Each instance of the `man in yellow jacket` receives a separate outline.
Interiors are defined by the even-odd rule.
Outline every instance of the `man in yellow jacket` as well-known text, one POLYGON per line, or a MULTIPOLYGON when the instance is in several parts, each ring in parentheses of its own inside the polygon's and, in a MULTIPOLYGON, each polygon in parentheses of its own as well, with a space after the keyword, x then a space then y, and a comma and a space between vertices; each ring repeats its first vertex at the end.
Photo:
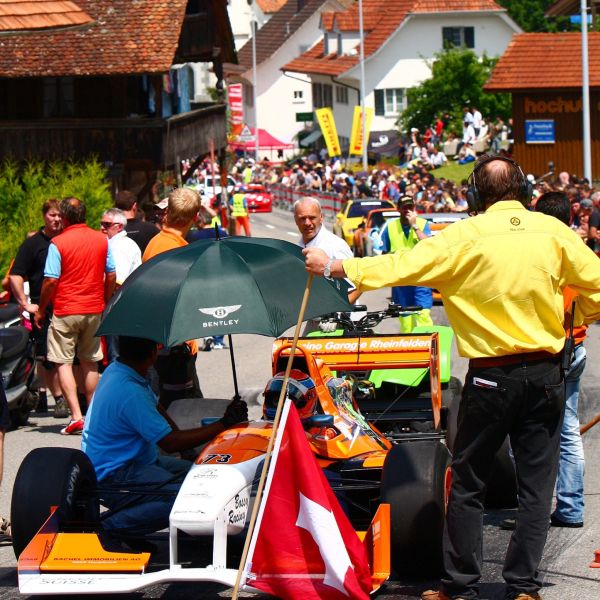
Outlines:
POLYGON ((548 531, 553 489, 556 477, 565 394, 561 355, 565 343, 563 289, 568 286, 579 295, 575 326, 600 319, 600 260, 571 229, 553 217, 527 210, 531 189, 519 165, 507 157, 484 155, 478 160, 470 180, 469 195, 472 212, 484 213, 456 223, 406 252, 359 259, 331 260, 319 249, 304 249, 307 270, 313 274, 349 278, 361 291, 392 285, 424 285, 439 289, 461 355, 470 359, 460 410, 452 466, 452 483, 444 535, 444 574, 440 590, 423 592, 424 600, 478 599, 478 584, 481 574, 482 515, 485 486, 495 454, 508 434, 516 462, 519 507, 516 527, 511 538, 503 567, 507 600, 540 600, 541 582, 538 570, 548 531))

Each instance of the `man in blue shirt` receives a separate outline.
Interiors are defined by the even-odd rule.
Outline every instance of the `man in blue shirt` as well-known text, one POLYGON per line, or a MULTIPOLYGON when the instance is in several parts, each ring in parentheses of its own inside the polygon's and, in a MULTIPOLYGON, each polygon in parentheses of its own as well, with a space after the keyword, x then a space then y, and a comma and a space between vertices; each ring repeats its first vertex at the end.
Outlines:
POLYGON ((137 488, 147 494, 134 497, 117 493, 105 495, 101 501, 115 512, 102 522, 106 530, 118 530, 122 533, 143 534, 168 527, 170 512, 177 492, 191 464, 185 460, 159 454, 159 448, 167 453, 181 452, 205 443, 229 427, 247 419, 247 404, 238 400, 229 404, 222 419, 210 425, 186 430, 179 430, 158 401, 146 376, 157 355, 157 343, 145 339, 119 336, 120 357, 106 369, 97 388, 86 418, 82 441, 82 449, 89 457, 95 469, 98 480, 103 486, 137 488), (159 492, 156 496, 148 495, 153 490, 159 492))

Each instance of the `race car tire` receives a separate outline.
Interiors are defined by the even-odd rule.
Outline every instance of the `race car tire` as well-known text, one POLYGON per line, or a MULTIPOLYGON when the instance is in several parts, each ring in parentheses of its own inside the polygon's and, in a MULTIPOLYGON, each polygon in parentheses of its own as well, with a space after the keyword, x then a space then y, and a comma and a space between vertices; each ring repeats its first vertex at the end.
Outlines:
POLYGON ((95 527, 99 522, 99 502, 96 494, 97 480, 93 466, 89 459, 82 451, 69 448, 43 447, 32 450, 22 462, 16 476, 12 494, 11 519, 13 550, 17 558, 29 543, 49 516, 51 506, 58 506, 57 516, 62 530, 82 530, 95 527))
POLYGON ((442 571, 442 538, 445 518, 446 496, 446 482, 449 481, 450 454, 444 444, 436 440, 426 440, 400 443, 392 448, 388 454, 384 463, 381 488, 381 502, 390 504, 391 528, 391 559, 392 569, 397 575, 412 574, 435 576, 442 571))

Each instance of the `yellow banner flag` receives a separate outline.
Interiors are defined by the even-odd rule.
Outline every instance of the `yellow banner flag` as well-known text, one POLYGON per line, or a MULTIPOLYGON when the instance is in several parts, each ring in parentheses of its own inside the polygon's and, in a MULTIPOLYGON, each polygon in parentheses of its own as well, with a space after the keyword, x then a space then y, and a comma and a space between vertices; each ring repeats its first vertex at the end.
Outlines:
MULTIPOLYGON (((360 106, 355 106, 353 120, 350 144, 349 154, 354 155, 363 155, 363 139, 362 116, 362 111, 360 106)), ((369 138, 370 130, 374 112, 372 108, 367 107, 365 110, 365 134, 368 141, 369 138)))
POLYGON ((326 107, 315 110, 316 115, 324 138, 326 143, 328 153, 330 157, 341 155, 341 151, 334 116, 331 108, 326 107))

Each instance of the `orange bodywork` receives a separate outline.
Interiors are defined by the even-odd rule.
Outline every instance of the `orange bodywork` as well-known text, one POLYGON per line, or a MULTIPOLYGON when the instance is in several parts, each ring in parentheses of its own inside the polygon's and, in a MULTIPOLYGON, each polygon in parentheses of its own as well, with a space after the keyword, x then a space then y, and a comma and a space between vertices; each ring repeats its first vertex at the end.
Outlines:
MULTIPOLYGON (((442 396, 440 374, 439 339, 437 332, 423 334, 395 335, 381 335, 365 337, 344 337, 302 338, 298 340, 298 350, 312 358, 307 360, 311 377, 317 382, 313 370, 320 377, 331 377, 331 369, 337 371, 412 368, 428 368, 430 373, 431 395, 434 426, 438 431, 441 427, 441 402, 442 396)), ((290 340, 284 338, 274 341, 273 362, 274 373, 281 364, 280 356, 289 354, 290 340)), ((331 414, 328 409, 324 406, 326 414, 331 414)))
POLYGON ((377 590, 389 577, 391 570, 390 547, 391 549, 390 530, 390 504, 382 503, 378 508, 369 528, 366 532, 359 531, 357 534, 363 543, 366 549, 371 570, 372 587, 373 591, 377 590))
POLYGON ((150 559, 150 553, 130 553, 108 552, 102 546, 96 533, 63 533, 58 531, 58 520, 56 514, 57 507, 52 507, 50 516, 37 534, 19 556, 18 563, 18 569, 20 573, 29 572, 56 572, 71 573, 84 572, 89 573, 108 572, 131 573, 143 573, 150 559))

